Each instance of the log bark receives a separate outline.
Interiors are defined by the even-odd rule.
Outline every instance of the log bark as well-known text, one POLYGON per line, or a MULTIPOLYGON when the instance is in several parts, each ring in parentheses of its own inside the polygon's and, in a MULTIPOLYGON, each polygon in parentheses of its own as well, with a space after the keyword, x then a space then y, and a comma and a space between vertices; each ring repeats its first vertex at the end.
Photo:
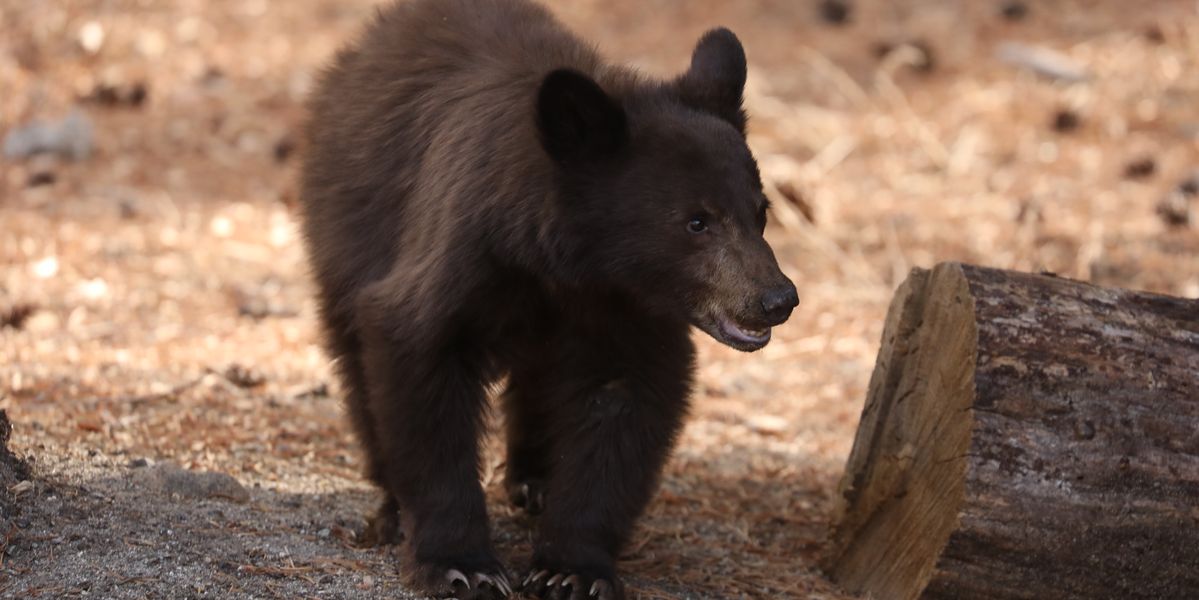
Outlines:
POLYGON ((1018 599, 1199 598, 1199 301, 1099 287, 1065 279, 944 263, 929 271, 915 270, 893 299, 855 442, 841 485, 824 567, 847 590, 881 600, 923 598, 1018 599))

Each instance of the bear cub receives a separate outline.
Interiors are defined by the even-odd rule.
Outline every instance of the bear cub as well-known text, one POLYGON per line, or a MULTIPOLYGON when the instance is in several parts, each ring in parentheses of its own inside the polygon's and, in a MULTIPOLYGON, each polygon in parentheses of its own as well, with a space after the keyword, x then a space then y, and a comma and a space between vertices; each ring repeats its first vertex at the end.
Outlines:
POLYGON ((761 349, 799 301, 763 237, 767 205, 754 158, 746 145, 742 99, 747 63, 739 39, 727 29, 714 29, 697 41, 688 70, 672 80, 652 80, 605 61, 541 7, 527 0, 409 0, 388 5, 322 75, 310 101, 301 196, 304 228, 327 348, 335 362, 355 431, 366 452, 367 473, 386 497, 368 525, 367 537, 378 544, 403 540, 402 574, 422 594, 463 598, 507 597, 517 589, 493 550, 479 469, 480 443, 490 387, 500 383, 507 439, 506 490, 512 502, 538 517, 532 564, 520 587, 535 598, 624 598, 615 562, 650 497, 687 412, 694 362, 691 325, 739 351, 761 349))

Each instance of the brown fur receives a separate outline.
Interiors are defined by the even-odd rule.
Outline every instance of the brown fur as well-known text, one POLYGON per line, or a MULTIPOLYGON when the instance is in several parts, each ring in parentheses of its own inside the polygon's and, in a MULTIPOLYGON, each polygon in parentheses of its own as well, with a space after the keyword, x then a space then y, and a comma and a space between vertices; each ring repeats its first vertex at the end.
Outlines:
POLYGON ((766 343, 750 332, 783 322, 798 300, 761 236, 766 211, 757 169, 744 141, 744 55, 733 33, 716 29, 698 43, 690 70, 672 82, 649 81, 604 62, 539 6, 525 0, 415 0, 387 6, 358 42, 340 53, 313 95, 302 194, 305 228, 328 346, 346 391, 350 417, 366 452, 369 477, 384 490, 386 498, 368 533, 377 542, 391 541, 398 521, 405 535, 405 578, 423 592, 472 598, 502 595, 506 574, 492 550, 477 464, 486 386, 507 377, 508 489, 514 501, 540 516, 534 559, 526 592, 545 598, 623 597, 614 561, 650 497, 686 412, 694 359, 689 324, 746 351, 766 343))

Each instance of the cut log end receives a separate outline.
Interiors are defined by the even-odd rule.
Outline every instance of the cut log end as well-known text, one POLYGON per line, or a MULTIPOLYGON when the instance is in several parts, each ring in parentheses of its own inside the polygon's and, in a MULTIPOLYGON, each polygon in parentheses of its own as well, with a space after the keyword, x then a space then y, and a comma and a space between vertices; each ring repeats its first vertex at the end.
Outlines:
POLYGON ((1098 598, 1181 597, 1199 588, 1199 409, 1199 302, 1102 288, 1067 280, 944 263, 931 271, 917 271, 900 287, 891 305, 859 429, 841 485, 824 567, 845 589, 877 598, 1098 598))
POLYGON ((834 536, 831 569, 842 584, 853 590, 893 590, 895 597, 914 597, 927 586, 939 555, 951 532, 957 528, 957 508, 962 502, 965 462, 970 436, 973 373, 977 334, 973 317, 973 300, 961 271, 953 265, 930 272, 916 271, 900 288, 892 303, 859 432, 840 490, 842 502, 834 519, 839 524, 834 536))

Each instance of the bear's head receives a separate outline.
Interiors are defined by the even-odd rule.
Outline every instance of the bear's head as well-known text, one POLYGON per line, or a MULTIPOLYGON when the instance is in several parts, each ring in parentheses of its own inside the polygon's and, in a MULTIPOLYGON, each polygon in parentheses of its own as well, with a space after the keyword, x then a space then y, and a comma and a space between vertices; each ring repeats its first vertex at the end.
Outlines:
POLYGON ((771 328, 784 322, 798 303, 795 286, 780 270, 772 250, 763 238, 768 205, 755 161, 746 143, 742 97, 746 74, 745 54, 737 37, 726 29, 715 29, 699 39, 688 71, 673 81, 657 84, 625 82, 610 93, 588 75, 569 69, 553 70, 542 82, 537 100, 537 120, 542 146, 556 164, 561 218, 578 260, 574 266, 589 279, 598 278, 625 291, 656 312, 684 318, 724 344, 746 352, 759 349, 769 341, 771 328))

